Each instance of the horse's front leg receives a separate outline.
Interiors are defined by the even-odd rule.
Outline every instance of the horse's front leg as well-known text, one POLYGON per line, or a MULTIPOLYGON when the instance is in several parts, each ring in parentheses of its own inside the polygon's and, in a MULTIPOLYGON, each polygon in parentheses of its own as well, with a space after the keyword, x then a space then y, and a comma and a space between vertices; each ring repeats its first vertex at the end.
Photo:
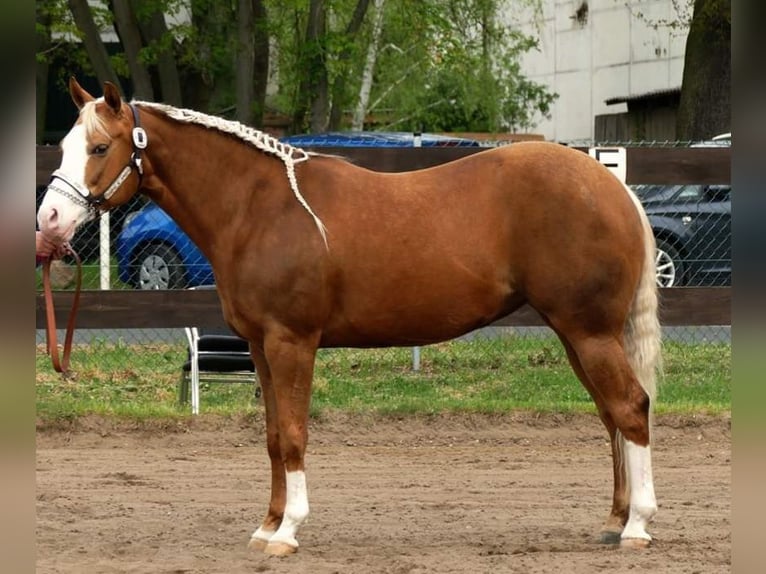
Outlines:
POLYGON ((248 546, 252 549, 265 550, 268 543, 280 526, 284 514, 286 493, 285 476, 285 469, 280 449, 276 400, 270 370, 264 354, 262 346, 251 345, 251 353, 261 387, 266 417, 267 447, 271 469, 271 485, 270 502, 266 516, 260 526, 252 535, 248 546))
POLYGON ((294 553, 298 549, 297 531, 308 515, 309 509, 304 460, 308 436, 308 420, 314 364, 319 334, 301 337, 285 330, 265 337, 263 353, 270 376, 268 383, 269 390, 263 389, 267 415, 268 448, 272 466, 272 496, 268 514, 264 522, 254 535, 253 545, 259 547, 268 539, 263 549, 267 554, 282 555, 294 553))

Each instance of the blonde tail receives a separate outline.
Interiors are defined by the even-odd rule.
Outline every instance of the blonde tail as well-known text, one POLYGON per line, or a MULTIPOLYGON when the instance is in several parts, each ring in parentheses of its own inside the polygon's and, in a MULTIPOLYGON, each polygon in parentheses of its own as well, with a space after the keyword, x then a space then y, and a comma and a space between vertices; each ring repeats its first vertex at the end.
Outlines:
POLYGON ((658 293, 657 289, 655 255, 656 251, 655 238, 648 219, 640 202, 634 193, 626 187, 640 215, 644 234, 644 265, 639 283, 624 331, 625 352, 636 377, 650 399, 650 422, 657 391, 657 376, 661 373, 662 367, 661 344, 661 331, 658 313, 658 293))

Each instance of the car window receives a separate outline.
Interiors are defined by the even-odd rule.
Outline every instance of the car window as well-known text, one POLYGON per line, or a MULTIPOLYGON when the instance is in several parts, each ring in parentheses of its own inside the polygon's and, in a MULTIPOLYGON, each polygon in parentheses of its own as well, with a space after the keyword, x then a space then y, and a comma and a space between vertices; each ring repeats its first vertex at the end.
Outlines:
POLYGON ((678 185, 671 186, 656 184, 641 184, 632 186, 632 188, 641 201, 648 201, 672 197, 684 186, 678 185))
POLYGON ((729 201, 731 196, 731 185, 707 185, 704 191, 706 201, 717 202, 729 201))
POLYGON ((703 196, 703 186, 697 185, 685 185, 680 187, 680 189, 676 195, 674 199, 677 201, 690 202, 695 201, 699 201, 703 196))

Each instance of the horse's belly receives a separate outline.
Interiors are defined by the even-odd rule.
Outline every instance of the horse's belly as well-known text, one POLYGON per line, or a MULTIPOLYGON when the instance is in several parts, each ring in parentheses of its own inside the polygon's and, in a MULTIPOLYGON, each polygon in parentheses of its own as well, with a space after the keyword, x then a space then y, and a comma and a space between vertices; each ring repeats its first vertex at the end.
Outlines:
POLYGON ((401 291, 380 298, 377 305, 366 306, 354 312, 349 309, 337 313, 323 331, 321 345, 328 347, 375 347, 425 345, 454 338, 486 325, 512 312, 525 302, 522 296, 505 287, 496 289, 493 293, 482 292, 426 293, 416 297, 409 297, 401 291))

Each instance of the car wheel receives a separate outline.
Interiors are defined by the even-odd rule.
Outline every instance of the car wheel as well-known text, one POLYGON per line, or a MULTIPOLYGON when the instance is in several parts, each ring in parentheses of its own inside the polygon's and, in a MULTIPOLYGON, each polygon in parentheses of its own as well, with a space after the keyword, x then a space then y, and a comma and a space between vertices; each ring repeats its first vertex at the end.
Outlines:
POLYGON ((181 259, 172 247, 164 243, 160 244, 155 243, 147 245, 139 249, 140 254, 136 259, 137 270, 136 275, 136 286, 142 290, 153 290, 183 288, 185 284, 181 259))
POLYGON ((657 241, 656 258, 656 279, 659 287, 666 287, 681 286, 683 277, 683 264, 681 260, 680 254, 675 246, 661 239, 657 241))

